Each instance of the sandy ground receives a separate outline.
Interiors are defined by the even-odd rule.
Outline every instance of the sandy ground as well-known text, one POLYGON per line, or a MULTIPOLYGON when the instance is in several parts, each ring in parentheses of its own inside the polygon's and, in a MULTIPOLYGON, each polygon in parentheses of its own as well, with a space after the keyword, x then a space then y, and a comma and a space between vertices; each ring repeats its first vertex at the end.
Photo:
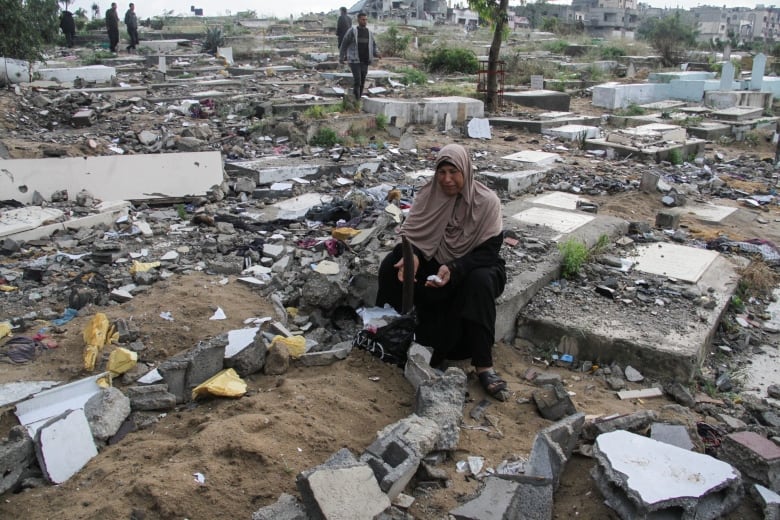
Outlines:
MULTIPOLYGON (((361 351, 354 351, 347 360, 322 368, 293 367, 285 376, 253 375, 247 379, 249 393, 240 399, 208 398, 170 412, 149 415, 150 426, 127 435, 121 442, 104 448, 82 471, 62 485, 29 489, 17 494, 6 494, 0 502, 0 519, 21 515, 30 520, 57 518, 88 519, 122 518, 175 519, 249 518, 252 512, 275 501, 281 492, 296 493, 295 475, 319 463, 344 446, 359 455, 372 441, 380 428, 413 412, 414 393, 399 369, 383 363, 361 351), (196 483, 195 472, 205 476, 205 484, 196 483)), ((69 379, 87 375, 81 367, 82 348, 81 331, 93 313, 101 309, 111 318, 133 319, 147 348, 141 352, 142 361, 155 363, 214 334, 241 327, 244 318, 273 315, 269 304, 249 289, 232 281, 220 285, 221 278, 198 273, 160 282, 128 304, 100 309, 88 308, 54 337, 60 345, 26 366, 0 365, 0 383, 18 380, 69 379), (220 306, 229 318, 224 321, 209 321, 215 307, 220 306), (158 317, 163 310, 173 313, 173 323, 158 317)), ((493 401, 480 425, 467 416, 471 408, 485 397, 473 376, 469 378, 469 394, 459 448, 442 466, 451 479, 450 487, 419 494, 410 512, 418 519, 446 519, 448 511, 478 490, 478 481, 456 471, 456 462, 470 455, 483 456, 487 467, 494 467, 504 459, 528 457, 535 432, 551 423, 540 417, 530 399, 534 387, 521 379, 528 366, 561 372, 578 410, 595 415, 654 409, 666 420, 694 426, 695 415, 663 400, 621 401, 597 378, 560 368, 549 368, 533 360, 525 349, 499 343, 496 348, 498 370, 508 379, 513 396, 506 404, 493 401)), ((588 473, 593 462, 576 455, 568 467, 556 497, 555 517, 609 518, 614 515, 604 505, 588 473)), ((10 407, 0 415, 0 427, 4 433, 17 421, 10 407)), ((760 518, 750 502, 729 518, 760 518)))

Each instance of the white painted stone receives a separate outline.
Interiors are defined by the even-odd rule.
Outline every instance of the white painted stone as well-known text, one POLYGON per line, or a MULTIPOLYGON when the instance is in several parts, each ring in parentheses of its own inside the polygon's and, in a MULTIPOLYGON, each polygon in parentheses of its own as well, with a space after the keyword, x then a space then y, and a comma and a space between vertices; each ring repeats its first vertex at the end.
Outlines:
POLYGON ((489 120, 484 118, 473 118, 468 122, 467 129, 469 138, 482 139, 492 139, 489 120))
POLYGON ((38 206, 30 206, 21 208, 11 209, 0 213, 0 237, 7 236, 34 229, 42 225, 45 221, 58 219, 63 215, 63 211, 55 208, 45 208, 38 206))
POLYGON ((324 260, 319 262, 318 262, 314 268, 315 271, 321 274, 328 275, 334 275, 339 273, 340 269, 339 264, 332 261, 324 260))
POLYGON ((37 191, 46 197, 58 190, 67 189, 69 193, 74 195, 83 189, 89 191, 95 198, 106 201, 129 200, 142 200, 189 195, 205 195, 210 188, 224 179, 221 153, 217 151, 204 152, 165 154, 143 154, 123 156, 92 156, 65 158, 15 159, 2 161, 2 167, 6 173, 0 177, 0 193, 5 194, 3 198, 12 198, 24 203, 31 203, 33 192, 37 191), (24 186, 24 192, 19 190, 24 186))
POLYGON ((652 510, 654 505, 662 507, 666 503, 674 504, 679 499, 687 501, 702 497, 734 480, 740 480, 740 473, 730 465, 710 456, 687 450, 622 430, 599 435, 596 441, 597 450, 609 461, 612 472, 622 475, 620 486, 629 496, 635 497, 652 510))
POLYGON ((590 202, 589 200, 581 196, 575 194, 555 191, 530 199, 530 202, 534 204, 539 204, 563 209, 576 210, 578 201, 590 202))
POLYGON ((233 51, 232 47, 217 47, 217 56, 224 59, 228 65, 234 65, 233 51))
POLYGON ((538 151, 526 150, 502 157, 503 159, 527 163, 537 167, 552 166, 560 156, 558 154, 538 151))
POLYGON ((277 219, 294 220, 304 217, 307 211, 313 207, 333 200, 331 196, 317 193, 307 193, 300 196, 281 201, 265 208, 264 219, 273 220, 277 219))
POLYGON ((0 384, 0 406, 5 406, 29 397, 34 394, 43 390, 59 384, 59 381, 47 381, 23 381, 0 384))
POLYGON ((660 243, 637 247, 637 254, 629 259, 635 262, 635 269, 647 273, 661 275, 695 284, 706 270, 719 255, 716 251, 707 250, 667 243, 660 243))
POLYGON ((38 73, 41 79, 48 80, 57 81, 61 83, 68 82, 72 82, 78 78, 88 81, 93 81, 103 83, 109 82, 113 76, 117 76, 115 67, 109 67, 102 65, 90 65, 92 66, 75 67, 38 69, 38 73))
POLYGON ((180 45, 185 45, 190 43, 190 41, 185 39, 172 39, 168 40, 145 40, 139 41, 138 46, 140 48, 149 49, 156 52, 169 52, 178 49, 180 45))
POLYGON ((533 207, 522 211, 512 216, 512 218, 528 225, 536 225, 547 226, 561 234, 570 233, 575 230, 593 220, 595 216, 581 213, 577 213, 537 207, 533 207))
POLYGON ((253 342, 256 335, 259 330, 259 327, 255 327, 251 328, 230 330, 228 333, 228 344, 225 349, 224 359, 231 358, 240 352, 253 342))
POLYGON ((390 500, 387 495, 382 492, 370 467, 366 465, 360 466, 330 469, 326 468, 315 471, 308 479, 311 492, 321 511, 323 518, 349 520, 372 519, 390 506, 390 500))
POLYGON ((79 471, 92 458, 98 454, 88 422, 82 408, 68 411, 59 418, 41 427, 36 438, 36 452, 40 466, 48 480, 56 484, 64 482, 79 471))
POLYGON ((564 125, 559 127, 543 130, 543 134, 555 136, 570 141, 578 141, 583 138, 590 139, 600 138, 600 129, 596 127, 584 125, 564 125))
POLYGON ((684 212, 693 214, 700 220, 708 222, 720 222, 725 218, 735 212, 738 208, 725 206, 698 204, 687 204, 684 208, 684 212))

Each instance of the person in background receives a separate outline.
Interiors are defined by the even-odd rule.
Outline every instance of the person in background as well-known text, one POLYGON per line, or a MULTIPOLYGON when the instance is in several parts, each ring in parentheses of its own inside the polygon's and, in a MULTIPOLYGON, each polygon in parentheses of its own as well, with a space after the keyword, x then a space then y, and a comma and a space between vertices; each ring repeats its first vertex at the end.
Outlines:
MULTIPOLYGON (((417 343, 434 348, 430 365, 437 368, 447 360, 469 359, 484 390, 493 397, 504 402, 510 395, 506 383, 493 368, 492 348, 495 340, 496 298, 503 292, 506 281, 505 263, 499 254, 503 243, 503 229, 500 199, 490 188, 475 180, 470 156, 462 145, 450 144, 441 149, 436 159, 434 176, 416 195, 408 215, 399 232, 411 242, 414 252, 414 301, 418 322, 415 332, 417 343)), ((401 313, 404 266, 402 249, 400 243, 380 263, 376 306, 388 304, 401 313)))
POLYGON ((70 11, 66 10, 62 12, 60 19, 60 27, 66 39, 66 43, 67 47, 73 47, 76 29, 75 22, 73 15, 70 11))
POLYGON ((117 3, 112 3, 110 9, 106 11, 105 19, 106 23, 106 26, 109 38, 109 47, 111 52, 117 52, 117 46, 119 42, 119 19, 117 11, 117 3))
POLYGON ((344 36, 348 32, 352 25, 352 21, 347 12, 347 7, 340 7, 340 15, 337 22, 337 29, 336 31, 338 43, 338 48, 340 49, 344 36))
POLYGON ((345 35, 340 46, 339 64, 348 61, 354 80, 353 90, 356 100, 360 100, 362 96, 369 65, 376 59, 382 59, 372 34, 367 27, 367 13, 361 12, 357 15, 358 27, 351 27, 345 35))
POLYGON ((129 7, 125 15, 124 20, 130 41, 130 43, 127 47, 127 51, 135 50, 139 41, 138 36, 138 22, 136 13, 134 3, 129 3, 129 7))

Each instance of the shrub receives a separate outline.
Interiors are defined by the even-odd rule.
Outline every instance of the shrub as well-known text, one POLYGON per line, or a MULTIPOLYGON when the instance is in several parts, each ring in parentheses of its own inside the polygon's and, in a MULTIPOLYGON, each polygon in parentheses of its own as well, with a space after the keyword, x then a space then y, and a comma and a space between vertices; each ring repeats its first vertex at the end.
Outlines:
POLYGON ((390 57, 403 57, 405 54, 412 39, 411 35, 401 33, 395 24, 391 24, 385 33, 377 36, 378 44, 383 56, 390 57))
POLYGON ((388 122, 388 118, 385 114, 381 113, 380 113, 375 116, 376 129, 380 130, 384 130, 387 126, 388 122))
POLYGON ((669 153, 669 160, 672 164, 677 165, 679 165, 683 163, 683 158, 681 150, 677 149, 672 149, 669 153))
POLYGON ((327 127, 321 127, 311 139, 309 144, 317 146, 327 147, 331 147, 340 142, 336 131, 331 128, 327 127))
POLYGON ((202 47, 202 52, 214 55, 216 54, 218 48, 224 46, 224 38, 222 29, 218 27, 212 27, 207 29, 204 41, 202 47))
POLYGON ((612 44, 600 48, 600 55, 602 59, 607 60, 614 60, 627 54, 624 48, 613 44, 612 44))
POLYGON ((646 110, 634 103, 630 103, 625 109, 623 109, 616 111, 616 115, 625 116, 633 116, 644 115, 646 112, 646 110))
POLYGON ((473 74, 477 72, 479 65, 476 55, 471 50, 460 48, 452 48, 438 47, 427 53, 423 58, 423 62, 428 70, 434 72, 473 74))
POLYGON ((412 67, 404 67, 397 70, 397 72, 403 74, 403 78, 400 81, 406 85, 422 85, 427 84, 428 78, 426 73, 420 70, 416 69, 412 67))
POLYGON ((569 279, 573 278, 579 273, 582 266, 587 260, 589 255, 587 246, 581 241, 575 238, 571 238, 557 245, 562 257, 561 275, 565 278, 569 279))
POLYGON ((554 54, 563 54, 568 47, 570 43, 565 40, 555 40, 555 41, 543 44, 543 48, 546 50, 554 54))

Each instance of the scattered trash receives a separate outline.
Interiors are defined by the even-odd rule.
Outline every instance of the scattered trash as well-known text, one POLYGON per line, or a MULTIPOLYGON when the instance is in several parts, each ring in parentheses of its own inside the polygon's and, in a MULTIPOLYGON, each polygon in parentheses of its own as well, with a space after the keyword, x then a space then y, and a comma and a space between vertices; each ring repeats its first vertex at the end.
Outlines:
POLYGON ((227 319, 226 315, 221 307, 218 307, 214 313, 209 319, 212 320, 223 320, 227 319))
POLYGON ((229 368, 221 371, 193 389, 192 396, 192 400, 208 395, 224 397, 239 397, 245 394, 247 389, 247 385, 238 375, 233 368, 229 368))
POLYGON ((119 336, 114 326, 110 324, 107 316, 103 313, 97 313, 90 321, 85 328, 83 332, 83 338, 86 345, 83 356, 85 369, 89 371, 94 370, 98 355, 102 350, 104 346, 117 341, 119 336))

